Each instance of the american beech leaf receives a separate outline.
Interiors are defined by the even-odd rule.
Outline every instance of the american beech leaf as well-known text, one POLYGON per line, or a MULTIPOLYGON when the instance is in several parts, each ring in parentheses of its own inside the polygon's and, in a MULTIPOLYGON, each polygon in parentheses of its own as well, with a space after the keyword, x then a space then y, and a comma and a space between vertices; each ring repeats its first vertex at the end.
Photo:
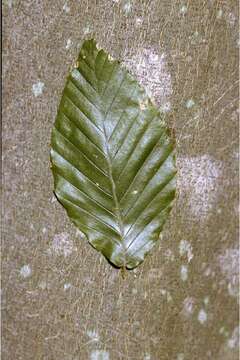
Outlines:
POLYGON ((71 70, 66 82, 52 133, 51 146, 51 157, 55 194, 67 212, 71 220, 86 236, 91 245, 103 254, 116 267, 132 269, 141 263, 159 238, 160 233, 171 209, 175 193, 175 180, 176 170, 175 165, 174 144, 165 125, 160 112, 148 97, 146 92, 120 63, 112 58, 103 49, 99 50, 94 40, 87 40, 82 45, 76 67, 71 70))

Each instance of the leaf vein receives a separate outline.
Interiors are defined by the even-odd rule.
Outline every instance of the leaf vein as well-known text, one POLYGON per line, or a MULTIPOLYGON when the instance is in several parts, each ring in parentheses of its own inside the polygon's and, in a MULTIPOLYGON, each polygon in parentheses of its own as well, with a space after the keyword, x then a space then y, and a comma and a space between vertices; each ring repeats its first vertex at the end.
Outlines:
POLYGON ((107 191, 103 189, 99 186, 81 171, 77 168, 66 158, 59 152, 55 149, 54 150, 58 155, 59 156, 63 159, 73 167, 78 172, 85 178, 94 185, 94 187, 102 192, 106 195, 111 198, 114 198, 111 196, 113 195, 107 192, 107 191))
POLYGON ((69 100, 73 107, 74 105, 89 121, 93 126, 94 124, 94 128, 95 126, 98 130, 99 131, 102 133, 103 133, 103 130, 91 119, 90 118, 77 104, 75 104, 73 100, 72 100, 65 92, 64 97, 69 100))
MULTIPOLYGON (((130 227, 124 237, 125 239, 127 235, 128 235, 130 231, 135 225, 139 219, 143 214, 145 210, 149 207, 156 198, 165 188, 171 181, 174 178, 175 174, 174 172, 170 177, 166 183, 164 183, 164 185, 153 198, 150 202, 150 203, 147 204, 144 209, 142 209, 140 213, 137 217, 137 218, 134 222, 130 227)), ((136 204, 135 202, 134 206, 136 204)), ((131 210, 130 208, 129 212, 131 210)))
POLYGON ((61 113, 62 113, 64 117, 66 117, 68 121, 76 127, 76 129, 78 129, 88 140, 95 148, 96 146, 96 148, 106 159, 106 155, 103 151, 98 145, 93 142, 93 140, 89 138, 90 137, 86 135, 78 125, 77 127, 77 124, 62 110, 61 113))
MULTIPOLYGON (((114 238, 113 237, 109 238, 105 233, 103 233, 100 231, 85 224, 81 222, 81 224, 85 227, 95 231, 102 235, 106 238, 107 238, 111 241, 112 241, 118 245, 120 247, 122 246, 121 242, 120 242, 114 238)), ((71 204, 71 206, 75 207, 79 207, 70 201, 64 198, 62 200, 66 202, 71 204)), ((79 219, 76 221, 80 222, 79 219)), ((117 232, 116 235, 118 235, 117 232)), ((61 198, 60 199, 61 201, 61 198)))
POLYGON ((85 196, 90 200, 106 211, 111 215, 115 217, 116 215, 110 210, 105 207, 97 201, 91 197, 85 192, 80 189, 75 185, 68 179, 61 174, 60 173, 57 169, 56 173, 67 182, 73 187, 85 196))
POLYGON ((68 142, 75 148, 76 148, 79 153, 81 153, 82 156, 94 167, 99 171, 106 177, 108 178, 108 174, 106 173, 101 169, 91 160, 72 142, 58 129, 54 126, 56 131, 68 142))
MULTIPOLYGON (((125 109, 123 109, 120 116, 118 121, 117 122, 117 123, 114 128, 108 140, 110 142, 112 137, 118 126, 118 125, 120 122, 122 118, 124 113, 126 113, 125 109)), ((133 98, 131 98, 134 93, 135 93, 136 89, 136 84, 135 87, 131 93, 130 97, 126 106, 127 108, 129 104, 132 99, 133 98)))
MULTIPOLYGON (((120 203, 121 203, 136 179, 140 172, 146 164, 149 159, 149 158, 152 154, 157 146, 163 134, 161 134, 161 136, 158 140, 156 144, 154 146, 150 153, 145 160, 141 166, 138 170, 132 181, 128 187, 126 191, 122 197, 120 201, 120 203)), ((154 175, 160 170, 162 166, 168 158, 172 152, 172 149, 170 149, 170 151, 160 164, 157 170, 153 176, 151 176, 149 180, 148 180, 141 193, 142 194, 149 183, 154 175)), ((125 214, 127 215, 129 211, 125 214)))
POLYGON ((61 195, 57 194, 57 192, 56 191, 57 196, 64 199, 65 200, 71 203, 82 211, 86 213, 89 216, 93 218, 100 223, 105 226, 109 229, 110 229, 116 233, 116 235, 120 235, 120 233, 113 227, 109 224, 104 221, 93 214, 87 210, 82 208, 82 207, 78 205, 73 200, 65 199, 67 198, 61 195))
POLYGON ((118 148, 115 152, 113 156, 113 158, 114 160, 116 156, 119 151, 123 145, 125 141, 126 140, 128 135, 132 128, 135 122, 138 118, 140 114, 140 110, 134 118, 130 125, 130 127, 128 129, 126 134, 122 140, 118 148))
POLYGON ((90 105, 94 107, 96 110, 100 112, 101 111, 89 98, 86 94, 86 92, 85 94, 81 88, 80 90, 80 87, 76 85, 74 81, 72 80, 75 78, 69 78, 69 84, 70 82, 84 98, 88 101, 90 105))
MULTIPOLYGON (((126 249, 127 249, 128 252, 129 249, 133 244, 141 233, 142 232, 143 232, 148 225, 157 217, 158 217, 160 213, 162 213, 165 209, 169 207, 169 205, 168 203, 165 207, 160 210, 161 211, 157 213, 157 215, 152 218, 151 219, 147 224, 146 223, 143 229, 141 229, 141 230, 128 245, 126 249)), ((140 249, 136 250, 139 251, 139 250, 140 249)), ((132 254, 131 256, 133 256, 132 254)))
POLYGON ((118 176, 119 181, 120 179, 120 178, 126 167, 136 148, 142 139, 148 128, 152 122, 156 117, 155 115, 149 122, 144 125, 144 129, 143 132, 134 146, 133 150, 131 152, 126 160, 125 164, 123 168, 118 176))

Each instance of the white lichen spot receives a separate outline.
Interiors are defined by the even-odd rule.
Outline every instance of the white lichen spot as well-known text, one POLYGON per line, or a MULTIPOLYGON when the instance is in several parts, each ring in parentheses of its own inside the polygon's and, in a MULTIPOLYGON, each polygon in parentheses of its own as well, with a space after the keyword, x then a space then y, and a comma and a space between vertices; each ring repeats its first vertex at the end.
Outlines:
POLYGON ((182 281, 186 281, 188 278, 188 267, 186 265, 182 265, 180 271, 180 273, 182 281))
POLYGON ((136 20, 136 24, 137 26, 141 26, 143 22, 143 19, 141 17, 137 17, 136 20))
POLYGON ((50 201, 51 203, 55 203, 57 200, 55 196, 52 196, 51 200, 50 201))
POLYGON ((166 102, 162 105, 160 106, 160 110, 164 113, 166 113, 170 111, 171 109, 171 103, 168 101, 166 102))
POLYGON ((163 233, 160 233, 159 238, 160 242, 161 241, 165 238, 164 237, 163 233))
POLYGON ((194 45, 196 45, 201 39, 200 35, 198 31, 195 31, 190 37, 191 43, 194 45))
POLYGON ((204 270, 204 276, 208 277, 209 276, 210 276, 212 272, 211 273, 211 269, 212 268, 208 267, 204 270))
POLYGON ((178 355, 177 353, 177 360, 184 360, 184 354, 183 353, 179 353, 178 355))
POLYGON ((68 4, 66 2, 63 7, 63 11, 66 11, 64 12, 69 13, 70 12, 70 8, 68 4))
POLYGON ((95 350, 91 352, 90 356, 90 360, 110 360, 109 352, 102 350, 95 350))
POLYGON ((168 70, 167 62, 166 60, 167 56, 165 52, 161 49, 157 50, 157 51, 153 48, 140 48, 136 54, 132 58, 128 58, 124 63, 129 70, 136 76, 138 80, 146 89, 147 93, 150 97, 154 97, 155 102, 161 107, 162 111, 168 111, 171 107, 170 98, 173 92, 170 72, 168 70))
POLYGON ((240 157, 240 149, 236 150, 234 150, 232 154, 232 156, 235 162, 238 163, 239 163, 240 157))
POLYGON ((173 299, 169 291, 167 291, 166 298, 168 303, 172 301, 173 299))
POLYGON ((20 273, 21 277, 26 278, 30 277, 32 273, 32 272, 31 268, 29 264, 22 266, 21 270, 20 268, 20 273))
POLYGON ((194 309, 194 304, 195 302, 194 298, 190 297, 188 297, 184 299, 183 304, 182 314, 186 317, 192 316, 190 315, 193 313, 194 309))
POLYGON ((219 330, 219 334, 224 335, 226 338, 229 334, 229 333, 225 328, 223 325, 219 330))
POLYGON ((166 295, 166 290, 164 289, 160 289, 160 293, 163 295, 166 295))
POLYGON ((227 344, 230 349, 233 349, 238 347, 239 345, 239 327, 235 327, 235 329, 233 331, 232 336, 228 339, 227 344))
POLYGON ((34 84, 33 83, 32 89, 34 96, 37 97, 43 93, 44 86, 45 86, 43 82, 40 81, 38 82, 34 84))
POLYGON ((203 309, 201 309, 198 314, 198 321, 202 324, 204 324, 207 320, 207 314, 205 310, 203 309))
POLYGON ((206 296, 203 301, 206 307, 209 303, 209 298, 210 297, 206 296))
POLYGON ((230 282, 228 284, 228 292, 230 296, 235 297, 239 297, 239 292, 237 280, 236 278, 234 279, 230 282))
POLYGON ((180 14, 185 15, 186 14, 188 9, 186 5, 183 5, 180 9, 180 14))
POLYGON ((223 10, 221 9, 220 8, 217 12, 217 17, 216 15, 217 19, 221 19, 223 14, 223 10))
POLYGON ((83 33, 85 36, 91 33, 92 29, 90 25, 86 25, 83 29, 83 33))
POLYGON ((95 330, 87 330, 87 333, 88 337, 92 340, 90 341, 97 342, 98 342, 100 338, 99 339, 99 335, 97 331, 95 330))
POLYGON ((235 14, 230 12, 228 15, 227 19, 226 19, 230 26, 232 27, 234 26, 237 19, 235 15, 235 14))
POLYGON ((131 193, 134 195, 135 195, 139 192, 136 190, 135 190, 131 193))
POLYGON ((68 49, 71 47, 72 43, 71 39, 69 39, 68 38, 67 43, 65 48, 68 49))
POLYGON ((225 328, 223 327, 221 327, 219 331, 220 334, 224 334, 225 328))
POLYGON ((227 282, 228 292, 230 296, 237 297, 239 296, 239 264, 240 252, 238 247, 234 248, 226 249, 225 252, 218 257, 220 269, 225 278, 227 282))
POLYGON ((62 232, 64 233, 56 234, 54 237, 50 251, 50 253, 52 253, 58 256, 62 256, 66 257, 70 255, 75 251, 77 250, 75 246, 74 245, 73 241, 69 238, 69 234, 62 232))
POLYGON ((114 61, 114 59, 109 53, 108 55, 108 59, 110 62, 114 61))
POLYGON ((195 101, 192 99, 188 99, 185 104, 187 109, 193 108, 192 107, 195 105, 195 101))
POLYGON ((44 235, 47 231, 46 227, 43 227, 42 232, 44 235))
POLYGON ((144 358, 142 359, 147 360, 151 360, 151 357, 149 353, 145 353, 144 356, 144 358))
POLYGON ((72 286, 72 284, 70 283, 65 283, 64 285, 64 289, 65 291, 71 288, 72 286))
POLYGON ((166 298, 167 302, 171 302, 173 300, 171 295, 169 291, 165 289, 160 289, 160 294, 166 298))
POLYGON ((180 256, 185 256, 186 254, 189 263, 190 263, 193 257, 193 253, 192 246, 187 240, 181 240, 179 246, 179 250, 180 256))
POLYGON ((129 14, 131 12, 132 6, 131 2, 129 1, 128 1, 124 4, 123 9, 123 10, 125 14, 129 14))
POLYGON ((192 218, 196 218, 197 221, 204 221, 208 218, 208 214, 212 209, 218 197, 218 188, 217 183, 222 171, 222 163, 207 155, 201 155, 203 156, 189 157, 178 157, 178 186, 180 190, 180 195, 184 194, 185 201, 187 201, 185 209, 191 212, 192 218))

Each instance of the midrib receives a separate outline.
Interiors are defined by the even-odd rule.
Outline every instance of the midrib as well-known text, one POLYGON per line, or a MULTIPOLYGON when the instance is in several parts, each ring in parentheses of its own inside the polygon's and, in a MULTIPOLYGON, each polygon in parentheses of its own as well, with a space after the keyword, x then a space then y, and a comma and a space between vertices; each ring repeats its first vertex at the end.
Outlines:
MULTIPOLYGON (((126 248, 123 242, 124 234, 124 228, 121 211, 120 209, 119 202, 117 196, 115 183, 113 178, 112 169, 112 164, 111 157, 109 149, 109 145, 108 143, 106 130, 104 120, 103 123, 104 137, 106 148, 106 158, 108 166, 109 176, 111 184, 113 197, 115 207, 114 212, 116 215, 120 233, 121 239, 121 245, 123 249, 124 255, 124 261, 125 261, 126 249, 126 248)), ((125 263, 124 262, 124 267, 125 265, 125 263)))
MULTIPOLYGON (((113 211, 116 215, 118 225, 120 234, 120 244, 123 250, 124 257, 123 260, 124 262, 122 268, 126 268, 126 257, 127 249, 123 242, 124 236, 124 228, 122 216, 117 196, 115 183, 113 178, 112 165, 112 160, 109 148, 107 133, 105 125, 105 121, 116 98, 120 88, 124 80, 124 76, 123 78, 117 92, 116 93, 110 105, 107 110, 108 111, 104 111, 102 125, 103 123, 104 143, 105 141, 106 151, 105 153, 108 166, 109 177, 110 179, 112 190, 113 197, 115 208, 113 211)), ((108 85, 111 80, 112 76, 112 72, 111 75, 102 94, 100 96, 102 101, 108 86, 108 85)))

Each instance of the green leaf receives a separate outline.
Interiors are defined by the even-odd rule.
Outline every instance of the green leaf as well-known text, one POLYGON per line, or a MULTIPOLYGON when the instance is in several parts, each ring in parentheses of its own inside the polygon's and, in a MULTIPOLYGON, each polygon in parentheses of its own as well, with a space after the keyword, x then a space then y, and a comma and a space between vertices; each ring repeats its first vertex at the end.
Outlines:
POLYGON ((104 51, 98 49, 94 40, 88 40, 83 43, 76 66, 70 73, 66 82, 52 134, 51 147, 51 159, 54 178, 55 194, 73 222, 87 237, 89 242, 115 266, 131 269, 139 265, 156 242, 171 209, 175 193, 175 168, 174 145, 158 110, 147 96, 145 91, 119 62, 114 60, 104 51))

